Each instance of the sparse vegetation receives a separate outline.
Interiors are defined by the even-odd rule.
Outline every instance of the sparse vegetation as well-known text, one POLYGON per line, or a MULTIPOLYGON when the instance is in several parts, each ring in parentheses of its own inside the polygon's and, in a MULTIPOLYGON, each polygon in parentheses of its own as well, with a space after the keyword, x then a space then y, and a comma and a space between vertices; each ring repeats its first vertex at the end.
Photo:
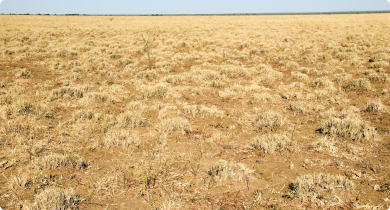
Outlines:
POLYGON ((319 173, 319 174, 313 173, 315 174, 311 174, 298 177, 294 182, 290 184, 290 196, 300 199, 302 203, 306 204, 308 203, 312 203, 312 207, 318 206, 323 207, 323 206, 336 205, 339 201, 339 195, 343 192, 347 191, 350 198, 352 194, 351 191, 355 189, 355 184, 346 177, 342 175, 335 175, 319 173))
POLYGON ((377 100, 371 100, 373 101, 369 101, 363 108, 362 111, 366 112, 375 113, 387 113, 389 111, 388 109, 381 101, 377 100))
POLYGON ((266 128, 268 128, 272 130, 273 131, 275 131, 281 126, 285 123, 285 119, 282 116, 282 115, 274 111, 265 111, 267 112, 263 112, 256 116, 256 117, 253 123, 253 124, 257 130, 263 131, 266 128))
POLYGON ((4 209, 248 209, 389 209, 389 148, 390 118, 389 72, 390 53, 389 14, 336 14, 338 15, 270 16, 78 16, 32 16, 0 15, 0 207, 4 209))
POLYGON ((367 90, 371 89, 371 85, 369 80, 365 78, 360 78, 358 79, 354 79, 347 84, 346 87, 349 88, 359 88, 367 90))
POLYGON ((321 133, 326 134, 332 137, 339 137, 348 138, 361 141, 366 140, 372 140, 375 138, 376 134, 375 128, 371 127, 367 122, 365 122, 355 115, 351 115, 353 116, 348 116, 344 118, 333 117, 329 119, 322 123, 321 128, 321 133))
POLYGON ((299 147, 297 143, 290 137, 286 135, 277 134, 274 134, 270 135, 253 138, 253 147, 262 151, 267 154, 271 154, 275 152, 289 151, 290 152, 297 152, 299 151, 299 147))
POLYGON ((156 127, 157 131, 162 132, 180 131, 184 131, 185 129, 189 129, 189 124, 188 120, 182 118, 177 117, 173 118, 164 119, 159 123, 158 123, 156 127))
POLYGON ((211 165, 207 173, 214 178, 215 181, 231 179, 235 179, 237 181, 245 181, 249 179, 250 179, 250 175, 252 172, 251 170, 247 168, 244 164, 238 163, 234 163, 228 162, 224 160, 220 160, 211 165))
POLYGON ((24 208, 29 210, 50 209, 54 209, 63 210, 76 208, 80 200, 78 196, 73 189, 64 189, 53 187, 51 188, 46 189, 39 194, 37 194, 35 198, 35 202, 31 204, 25 204, 24 208))
POLYGON ((56 169, 60 167, 63 167, 68 166, 74 168, 83 169, 87 167, 87 163, 80 157, 75 155, 76 156, 70 156, 59 154, 58 154, 52 153, 54 154, 50 154, 38 159, 36 162, 36 164, 42 167, 46 167, 49 169, 56 169))

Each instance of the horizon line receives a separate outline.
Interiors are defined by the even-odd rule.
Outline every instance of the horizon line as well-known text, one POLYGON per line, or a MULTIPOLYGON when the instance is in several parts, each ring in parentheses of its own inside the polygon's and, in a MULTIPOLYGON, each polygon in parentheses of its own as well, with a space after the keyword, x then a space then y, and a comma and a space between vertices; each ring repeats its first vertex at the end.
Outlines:
POLYGON ((270 13, 220 13, 188 14, 162 14, 158 13, 148 14, 94 14, 72 13, 66 13, 62 14, 50 13, 36 13, 32 14, 28 13, 0 13, 0 15, 49 15, 56 16, 54 15, 63 16, 219 16, 238 15, 236 16, 245 15, 310 15, 333 14, 356 14, 383 13, 390 13, 390 10, 375 10, 371 11, 344 11, 322 12, 292 12, 270 13))

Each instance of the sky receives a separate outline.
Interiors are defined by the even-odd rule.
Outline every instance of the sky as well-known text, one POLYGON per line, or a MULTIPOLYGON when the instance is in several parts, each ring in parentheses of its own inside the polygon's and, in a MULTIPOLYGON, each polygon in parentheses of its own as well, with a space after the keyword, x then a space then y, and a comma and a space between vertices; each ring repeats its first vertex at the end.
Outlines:
POLYGON ((390 0, 0 0, 0 13, 9 14, 9 13, 22 14, 28 13, 33 14, 128 14, 205 14, 240 13, 292 13, 315 12, 361 11, 367 11, 390 10, 390 0))

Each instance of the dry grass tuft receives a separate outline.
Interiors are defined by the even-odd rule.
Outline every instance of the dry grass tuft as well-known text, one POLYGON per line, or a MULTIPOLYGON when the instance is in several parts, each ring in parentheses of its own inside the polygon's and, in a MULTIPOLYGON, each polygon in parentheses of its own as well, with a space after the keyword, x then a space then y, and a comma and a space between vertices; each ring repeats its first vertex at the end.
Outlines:
POLYGON ((157 70, 145 70, 147 71, 142 71, 136 74, 136 77, 139 79, 146 79, 150 81, 154 80, 159 78, 159 74, 155 71, 157 70))
POLYGON ((75 98, 78 99, 83 98, 85 93, 92 90, 94 88, 91 86, 78 86, 74 87, 62 87, 58 89, 53 89, 51 95, 51 100, 54 100, 60 98, 71 99, 75 98))
POLYGON ((157 131, 163 133, 175 131, 183 131, 186 129, 190 129, 190 125, 188 120, 183 118, 178 117, 174 117, 174 118, 163 119, 163 120, 159 122, 156 126, 157 131))
POLYGON ((266 101, 270 103, 272 103, 275 99, 276 97, 270 94, 271 93, 256 93, 251 97, 249 98, 248 103, 249 104, 254 104, 258 102, 259 101, 266 101))
POLYGON ((121 113, 117 118, 117 119, 119 126, 124 127, 129 127, 133 128, 137 127, 142 126, 146 123, 146 120, 143 118, 141 113, 140 112, 132 111, 126 111, 125 113, 121 113))
POLYGON ((309 78, 309 76, 305 74, 298 72, 291 72, 292 78, 296 80, 308 80, 309 78))
POLYGON ((287 151, 293 153, 298 152, 299 150, 299 146, 291 137, 283 134, 271 134, 273 135, 269 135, 257 137, 252 140, 253 142, 252 146, 256 149, 262 150, 264 153, 269 154, 273 154, 274 152, 278 152, 287 151))
POLYGON ((128 103, 126 107, 126 108, 134 111, 138 111, 142 113, 142 112, 146 111, 149 107, 149 106, 139 101, 133 101, 129 103, 128 103))
POLYGON ((370 65, 371 68, 389 68, 390 65, 389 62, 385 61, 381 61, 379 62, 375 62, 370 65))
POLYGON ((287 107, 288 110, 294 111, 294 115, 295 113, 299 113, 305 115, 306 115, 314 111, 315 112, 323 109, 323 106, 319 105, 315 105, 302 101, 295 101, 290 103, 289 103, 287 107))
POLYGON ((24 68, 20 69, 22 68, 19 68, 12 70, 17 73, 15 74, 16 78, 22 78, 27 79, 31 76, 31 72, 24 68))
POLYGON ((260 83, 265 83, 265 84, 274 82, 275 81, 283 76, 283 73, 273 70, 272 67, 263 65, 261 66, 260 66, 254 71, 256 72, 258 76, 255 78, 254 79, 255 82, 260 83))
POLYGON ((372 62, 376 62, 385 61, 390 62, 390 55, 389 55, 386 53, 377 53, 373 55, 369 61, 372 62))
POLYGON ((235 78, 244 77, 248 75, 248 70, 245 69, 241 67, 231 66, 223 66, 225 67, 221 67, 220 73, 221 75, 225 75, 230 78, 235 78))
POLYGON ((224 160, 220 160, 211 165, 207 173, 214 178, 215 181, 234 179, 237 181, 243 181, 248 180, 250 179, 250 175, 253 171, 247 168, 244 164, 231 162, 228 162, 224 160))
POLYGON ((354 183, 345 176, 341 175, 333 175, 320 173, 320 174, 313 173, 313 174, 301 176, 296 179, 290 186, 291 194, 290 196, 296 198, 300 199, 301 202, 305 204, 310 202, 316 206, 323 206, 331 204, 339 204, 339 198, 337 195, 344 191, 352 191, 355 187, 354 183))
POLYGON ((325 77, 323 77, 315 79, 314 84, 317 87, 332 87, 333 85, 332 81, 329 80, 329 79, 325 77))
POLYGON ((76 59, 78 56, 78 52, 74 51, 71 51, 67 49, 61 49, 57 51, 56 54, 55 54, 57 58, 63 58, 72 59, 76 59))
POLYGON ((77 193, 71 188, 67 189, 64 189, 56 187, 50 187, 35 196, 35 203, 23 205, 23 209, 32 210, 39 210, 43 209, 48 210, 61 210, 76 209, 78 204, 80 203, 79 196, 75 194, 77 193))
POLYGON ((20 98, 13 101, 13 102, 16 114, 19 115, 27 115, 29 114, 37 116, 43 116, 48 112, 48 108, 47 107, 42 105, 27 98, 20 98))
POLYGON ((172 197, 170 198, 164 202, 161 206, 161 210, 172 210, 181 209, 184 205, 180 199, 178 198, 172 197))
POLYGON ((90 110, 86 110, 82 109, 83 110, 77 110, 77 111, 73 113, 72 117, 75 122, 79 120, 92 120, 95 116, 96 115, 97 115, 94 111, 89 109, 90 110))
POLYGON ((372 100, 368 102, 367 103, 363 108, 362 110, 363 112, 378 113, 376 112, 382 113, 386 113, 390 110, 379 100, 372 100))
POLYGON ((139 89, 141 93, 142 98, 164 98, 168 97, 170 88, 168 85, 164 84, 158 84, 154 86, 148 86, 142 85, 139 89))
POLYGON ((369 90, 371 89, 371 85, 369 80, 366 78, 360 78, 358 79, 354 79, 348 83, 347 83, 345 87, 348 88, 357 88, 362 89, 369 90))
POLYGON ((219 91, 218 94, 221 98, 228 99, 235 99, 236 95, 237 97, 237 92, 234 91, 228 88, 222 91, 219 91))
POLYGON ((384 82, 388 81, 389 76, 387 74, 383 73, 370 73, 369 75, 368 73, 368 78, 370 81, 377 82, 384 82))
POLYGON ((351 74, 343 73, 339 73, 341 74, 337 74, 333 75, 333 77, 332 81, 338 83, 348 80, 352 79, 352 75, 351 74))
POLYGON ((115 146, 122 146, 125 148, 129 147, 131 144, 135 144, 139 145, 141 141, 137 132, 133 131, 126 130, 120 129, 121 130, 115 129, 113 129, 108 132, 104 138, 103 141, 104 146, 108 147, 108 148, 114 145, 115 146))
POLYGON ((263 131, 264 128, 268 128, 272 130, 272 131, 276 131, 279 127, 285 124, 285 120, 282 116, 282 115, 274 111, 266 111, 256 116, 255 121, 254 119, 253 124, 257 130, 262 131, 263 131))
POLYGON ((85 104, 91 105, 95 104, 97 102, 102 102, 113 103, 114 101, 110 94, 103 92, 88 92, 90 93, 86 93, 82 100, 82 103, 87 103, 85 104))
POLYGON ((339 59, 341 61, 349 60, 353 60, 357 58, 359 56, 356 53, 352 52, 339 52, 337 53, 336 53, 335 57, 339 59))
POLYGON ((208 107, 203 105, 197 106, 199 105, 185 105, 184 107, 183 105, 183 110, 184 114, 190 114, 194 117, 201 117, 214 116, 219 118, 223 118, 225 115, 224 111, 218 110, 215 106, 213 107, 208 107))
POLYGON ((179 75, 170 75, 166 77, 165 80, 167 82, 175 85, 179 84, 184 80, 183 76, 179 75))
POLYGON ((326 134, 332 137, 340 137, 347 138, 360 141, 367 140, 371 140, 376 137, 376 133, 375 128, 371 127, 368 123, 360 119, 360 117, 356 115, 352 115, 344 117, 337 118, 339 117, 333 117, 322 123, 320 130, 322 134, 326 134))
POLYGON ((187 72, 185 76, 188 80, 193 82, 202 84, 202 85, 206 84, 209 86, 214 87, 218 87, 219 85, 217 84, 222 84, 222 81, 226 79, 226 76, 221 74, 217 72, 212 70, 202 69, 199 67, 193 67, 190 72, 187 72))
POLYGON ((35 162, 35 164, 42 167, 46 167, 51 170, 56 169, 60 167, 70 167, 79 169, 83 169, 87 167, 87 163, 80 156, 76 155, 66 155, 54 153, 45 156, 37 159, 35 162))
POLYGON ((321 138, 317 141, 313 143, 316 152, 324 151, 328 152, 333 155, 338 151, 338 149, 336 145, 336 141, 332 139, 328 139, 325 135, 325 137, 321 138))

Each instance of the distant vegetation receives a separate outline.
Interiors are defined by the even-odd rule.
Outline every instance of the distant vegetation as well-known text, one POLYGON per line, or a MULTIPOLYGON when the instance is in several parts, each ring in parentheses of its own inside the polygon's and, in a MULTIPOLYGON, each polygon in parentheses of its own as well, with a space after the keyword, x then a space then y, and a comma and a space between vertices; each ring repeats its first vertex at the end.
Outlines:
MULTIPOLYGON (((253 15, 315 15, 336 14, 361 14, 382 13, 390 13, 390 10, 382 10, 378 11, 350 11, 328 12, 313 12, 291 13, 231 13, 209 14, 43 14, 46 15, 55 15, 76 16, 222 16, 232 16, 253 15)), ((0 15, 30 15, 29 13, 21 14, 17 14, 13 13, 7 14, 3 13, 0 15)), ((37 14, 30 14, 33 15, 42 15, 39 13, 37 14)))

